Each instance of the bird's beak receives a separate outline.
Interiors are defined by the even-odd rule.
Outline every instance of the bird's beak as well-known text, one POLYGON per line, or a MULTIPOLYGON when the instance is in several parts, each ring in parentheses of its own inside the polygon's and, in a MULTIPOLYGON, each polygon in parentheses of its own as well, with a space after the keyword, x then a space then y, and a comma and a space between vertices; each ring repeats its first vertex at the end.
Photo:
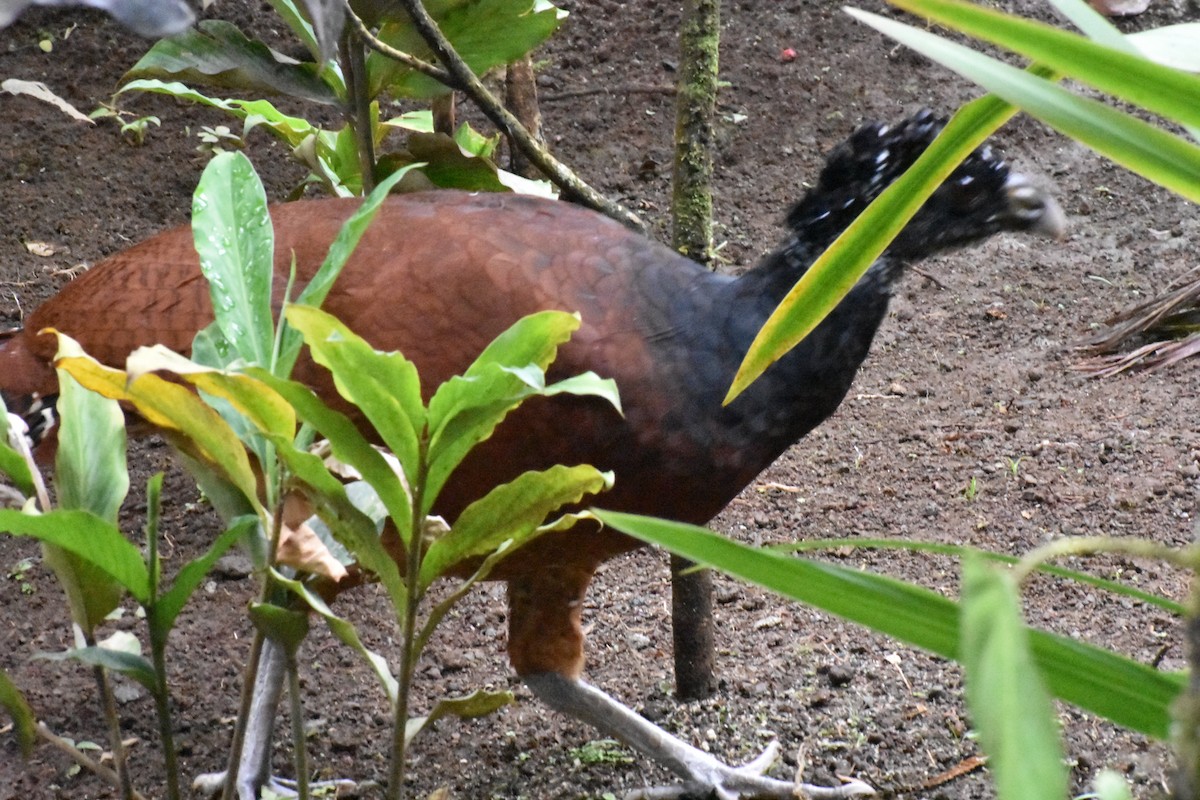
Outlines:
POLYGON ((1066 216, 1062 208, 1056 200, 1045 191, 1033 185, 1025 176, 1018 173, 1011 173, 1005 185, 1010 214, 1019 227, 1037 234, 1059 240, 1065 239, 1068 228, 1066 216))

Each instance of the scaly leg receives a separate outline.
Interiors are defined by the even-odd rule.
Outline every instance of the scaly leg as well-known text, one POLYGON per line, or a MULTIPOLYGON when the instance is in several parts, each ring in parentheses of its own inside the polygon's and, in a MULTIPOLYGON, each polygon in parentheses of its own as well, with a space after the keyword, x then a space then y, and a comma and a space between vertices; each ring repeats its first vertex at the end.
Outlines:
POLYGON ((674 737, 600 690, 580 680, 553 671, 523 675, 524 682, 539 698, 553 709, 588 723, 607 735, 611 735, 669 769, 684 780, 680 786, 647 788, 631 796, 645 798, 714 797, 724 800, 737 800, 741 798, 777 798, 781 800, 794 800, 798 796, 819 800, 830 800, 874 794, 874 789, 860 781, 851 781, 839 787, 825 787, 791 783, 766 777, 764 773, 774 759, 774 749, 747 765, 735 768, 721 762, 712 756, 674 737))

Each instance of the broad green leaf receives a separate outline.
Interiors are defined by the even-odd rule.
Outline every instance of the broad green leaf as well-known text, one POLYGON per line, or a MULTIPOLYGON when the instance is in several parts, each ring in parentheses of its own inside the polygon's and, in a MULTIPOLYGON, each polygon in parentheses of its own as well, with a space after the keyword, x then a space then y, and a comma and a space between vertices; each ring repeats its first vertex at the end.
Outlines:
POLYGON ((1088 146, 1122 166, 1195 202, 1200 201, 1200 148, 1155 126, 1115 110, 1095 100, 1077 96, 1048 80, 1037 78, 1018 69, 922 30, 859 10, 847 9, 851 15, 973 81, 1065 134, 1088 146))
POLYGON ((491 160, 465 152, 455 140, 443 133, 414 133, 408 136, 407 149, 412 158, 424 164, 422 171, 436 187, 451 189, 498 192, 510 190, 499 177, 499 169, 491 160))
POLYGON ((29 536, 62 549, 95 566, 122 586, 143 606, 151 600, 149 574, 138 549, 124 537, 115 525, 85 510, 57 510, 41 515, 26 514, 15 510, 0 509, 0 530, 17 535, 29 536))
POLYGON ((264 190, 249 160, 239 152, 215 155, 205 169, 193 197, 192 229, 202 272, 209 283, 216 323, 224 337, 247 362, 268 366, 273 365, 274 327, 271 310, 271 296, 273 277, 274 236, 264 190))
POLYGON ((421 399, 419 378, 415 366, 400 353, 380 353, 330 315, 312 307, 291 305, 285 311, 287 322, 302 333, 315 361, 331 371, 339 393, 362 411, 389 450, 399 459, 406 475, 418 475, 421 432, 425 425, 425 409, 421 399))
MULTIPOLYGON (((1019 558, 968 546, 930 542, 920 542, 897 539, 835 538, 770 545, 770 549, 795 553, 811 551, 849 548, 864 549, 900 549, 912 552, 929 552, 961 558, 976 556, 1011 566, 1020 562, 1019 558)), ((1100 578, 1090 574, 1057 566, 1049 563, 1038 564, 1037 571, 1089 585, 1151 605, 1173 614, 1182 616, 1186 611, 1182 603, 1115 581, 1100 578)))
POLYGON ((491 342, 464 373, 464 377, 472 377, 480 373, 486 365, 520 368, 532 364, 544 371, 555 359, 558 347, 568 341, 581 324, 579 314, 549 310, 529 315, 518 320, 491 342))
POLYGON ((892 4, 912 13, 946 25, 980 39, 1006 48, 1051 67, 1058 73, 1076 79, 1121 99, 1182 124, 1200 127, 1200 79, 1175 69, 1162 66, 1141 56, 1128 43, 1119 48, 1095 43, 1079 35, 1037 22, 957 0, 889 0, 892 4))
POLYGON ((104 366, 88 356, 59 359, 56 365, 70 373, 80 384, 107 397, 131 404, 145 420, 171 437, 176 445, 184 450, 193 450, 190 456, 218 470, 222 478, 238 490, 252 507, 259 508, 256 479, 251 469, 248 456, 237 436, 213 409, 187 388, 153 374, 144 374, 133 380, 128 380, 125 372, 104 366))
POLYGON ((407 720, 405 730, 405 744, 410 744, 420 732, 441 718, 451 715, 466 719, 481 717, 493 713, 503 707, 515 703, 515 695, 509 691, 493 692, 480 689, 467 696, 439 699, 427 716, 415 717, 407 720))
POLYGON ((398 683, 384 658, 365 646, 352 623, 335 615, 322 598, 311 591, 301 582, 289 579, 273 571, 273 579, 300 598, 315 612, 324 618, 332 633, 341 641, 364 658, 377 675, 392 707, 396 704, 398 693, 398 683))
POLYGON ((468 506, 457 519, 450 532, 431 543, 421 564, 420 583, 422 591, 453 566, 470 557, 488 555, 506 541, 511 541, 510 549, 514 549, 531 540, 540 532, 539 527, 557 509, 580 502, 584 496, 612 488, 612 473, 602 473, 591 466, 583 465, 572 467, 557 465, 541 472, 527 472, 508 483, 494 488, 487 495, 468 506))
POLYGON ((936 189, 970 153, 1016 112, 1012 107, 993 97, 984 97, 962 107, 950 120, 941 133, 905 174, 879 195, 806 272, 771 315, 756 336, 742 362, 723 402, 728 405, 773 363, 784 355, 815 328, 852 288, 936 189))
POLYGON ((206 552, 184 565, 178 572, 169 590, 161 594, 154 604, 153 611, 149 614, 156 636, 165 637, 172 628, 179 613, 218 559, 222 557, 235 542, 251 533, 259 522, 255 516, 245 516, 234 520, 229 527, 211 544, 206 552))
MULTIPOLYGON (((57 372, 60 389, 57 407, 61 419, 56 456, 55 481, 59 504, 62 508, 87 510, 115 525, 120 507, 128 491, 129 481, 126 463, 126 443, 124 415, 117 402, 85 389, 66 372, 59 368, 57 372)), ((79 357, 84 353, 76 342, 63 334, 58 334, 58 357, 79 357)))
POLYGON ((144 374, 161 371, 171 372, 207 395, 221 398, 229 403, 264 435, 289 437, 295 436, 296 418, 294 410, 287 401, 267 385, 245 374, 223 371, 199 364, 160 345, 138 348, 127 359, 126 370, 131 381, 144 374))
POLYGON ((545 386, 544 370, 553 360, 559 348, 579 326, 579 316, 558 311, 544 311, 520 319, 488 345, 465 372, 438 387, 429 404, 428 474, 422 514, 427 514, 448 477, 475 445, 488 438, 513 408, 531 396, 563 393, 596 394, 617 405, 615 384, 592 376, 572 379, 550 387, 545 386))
POLYGON ((1068 795, 1068 775, 1065 765, 1055 709, 1043 685, 1029 647, 1028 631, 1021 619, 1019 593, 1010 573, 988 564, 978 557, 969 557, 963 564, 961 647, 968 705, 997 786, 997 795, 1003 800, 1060 800, 1068 795))
POLYGON ((251 603, 249 615, 256 628, 266 637, 282 645, 292 658, 309 632, 308 615, 304 612, 286 608, 268 603, 251 603))
POLYGON ((273 9, 284 21, 295 36, 300 39, 315 61, 319 60, 321 52, 317 37, 312 25, 298 5, 292 0, 268 0, 273 9))
POLYGON ((284 63, 261 42, 248 39, 235 25, 221 20, 205 20, 187 32, 160 40, 121 78, 123 84, 136 79, 157 79, 165 81, 178 81, 260 95, 285 95, 323 104, 335 104, 338 100, 337 94, 317 76, 313 64, 284 63))
POLYGON ((329 441, 335 457, 358 471, 375 490, 402 535, 402 540, 407 542, 412 517, 411 502, 404 485, 384 456, 366 440, 352 421, 342 413, 329 408, 307 387, 299 383, 278 378, 259 368, 249 368, 247 373, 268 384, 287 400, 306 423, 319 432, 329 441))
MULTIPOLYGON (((829 612, 947 658, 960 657, 959 604, 925 588, 875 574, 787 556, 742 545, 699 527, 641 516, 593 509, 593 513, 607 525, 702 564, 829 612)), ((1034 658, 1052 694, 1124 726, 1161 739, 1167 737, 1171 724, 1170 707, 1185 684, 1183 675, 1164 673, 1117 654, 1065 637, 1031 629, 1030 636, 1034 658)))
POLYGON ((75 660, 93 666, 97 666, 120 673, 136 681, 152 692, 156 692, 156 680, 153 666, 149 660, 142 656, 134 653, 101 647, 85 647, 71 649, 57 653, 38 653, 38 658, 53 661, 75 660))
MULTIPOLYGON (((531 0, 474 0, 470 2, 436 0, 423 5, 459 55, 478 76, 493 67, 517 60, 546 40, 560 25, 566 14, 548 3, 535 3, 531 0)), ((367 58, 369 96, 375 97, 385 90, 397 97, 426 98, 447 94, 449 88, 373 51, 367 58)), ((405 16, 398 14, 386 21, 379 31, 380 39, 395 47, 425 60, 431 60, 433 56, 428 46, 405 16)))
MULTIPOLYGON (((395 171, 377 186, 340 228, 321 266, 296 299, 297 304, 320 307, 381 206, 397 182, 412 169, 414 165, 395 171)), ((284 376, 289 375, 302 346, 301 334, 284 321, 285 327, 281 337, 279 364, 275 373, 284 376)))
POLYGON ((23 757, 27 759, 32 755, 34 745, 36 741, 36 718, 26 699, 6 673, 0 670, 0 705, 11 717, 19 748, 23 757))

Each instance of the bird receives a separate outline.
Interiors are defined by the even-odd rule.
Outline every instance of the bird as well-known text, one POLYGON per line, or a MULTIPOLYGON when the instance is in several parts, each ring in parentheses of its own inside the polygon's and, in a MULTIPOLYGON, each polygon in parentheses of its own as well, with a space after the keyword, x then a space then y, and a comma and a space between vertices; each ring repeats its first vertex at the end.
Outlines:
MULTIPOLYGON (((910 263, 1008 231, 1062 237, 1066 217, 1055 199, 1016 171, 988 144, 974 151, 936 191, 849 293, 814 331, 727 406, 721 403, 744 353, 768 315, 831 242, 928 147, 946 121, 923 109, 894 124, 864 123, 829 153, 814 185, 787 213, 783 241, 753 268, 737 276, 715 272, 594 212, 567 203, 521 195, 440 191, 393 195, 382 207, 322 306, 378 349, 400 351, 418 367, 426 391, 462 371, 491 340, 522 315, 549 309, 578 312, 582 323, 549 370, 548 381, 589 371, 616 381, 624 413, 593 397, 535 398, 516 410, 468 456, 447 483, 433 510, 451 523, 466 506, 497 484, 554 464, 590 464, 615 474, 615 485, 594 502, 599 507, 705 525, 782 453, 835 412, 864 362, 898 280, 910 263)), ((536 698, 617 738, 676 773, 682 787, 699 795, 792 797, 793 783, 762 776, 760 764, 734 768, 671 736, 583 679, 582 598, 600 564, 639 545, 619 532, 598 527, 540 538, 501 562, 489 578, 508 582, 508 660, 536 698)), ((213 319, 188 227, 180 227, 116 254, 68 284, 0 342, 0 389, 6 402, 47 419, 55 397, 54 338, 37 334, 50 327, 71 335, 97 360, 118 367, 136 346, 161 344, 187 354, 194 334, 213 319)), ((293 262, 300 282, 310 279, 342 223, 357 207, 355 199, 318 199, 271 206, 276 242, 276 290, 280 300, 293 262)), ((269 745, 259 741, 244 754, 237 785, 242 798, 254 797, 268 777, 269 745)), ((337 398, 331 376, 304 357, 293 375, 330 402, 337 398)))

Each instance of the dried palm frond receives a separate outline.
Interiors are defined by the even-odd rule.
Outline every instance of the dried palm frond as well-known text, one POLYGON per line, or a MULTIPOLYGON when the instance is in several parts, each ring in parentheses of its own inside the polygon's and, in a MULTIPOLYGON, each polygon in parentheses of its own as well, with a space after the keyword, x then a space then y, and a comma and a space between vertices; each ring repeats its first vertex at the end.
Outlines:
POLYGON ((1071 367, 1092 377, 1106 377, 1131 369, 1147 369, 1164 367, 1200 353, 1200 268, 1194 268, 1176 281, 1161 295, 1117 314, 1105 322, 1106 328, 1074 347, 1086 354, 1071 367))

